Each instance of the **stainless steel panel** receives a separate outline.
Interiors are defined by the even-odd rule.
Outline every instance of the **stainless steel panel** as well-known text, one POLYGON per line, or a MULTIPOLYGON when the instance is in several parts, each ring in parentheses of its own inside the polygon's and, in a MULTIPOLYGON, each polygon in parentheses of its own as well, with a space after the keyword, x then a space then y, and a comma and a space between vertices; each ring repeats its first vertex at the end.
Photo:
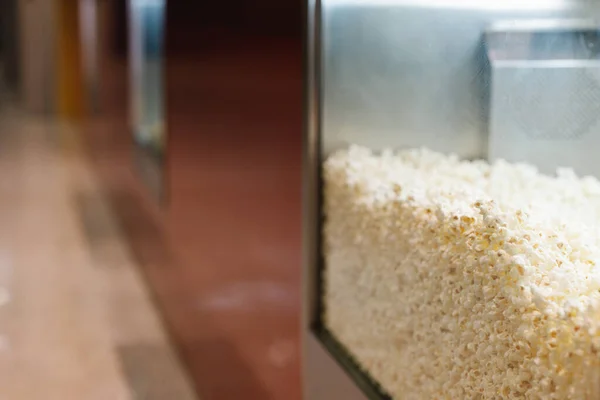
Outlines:
POLYGON ((489 67, 484 44, 484 32, 495 22, 505 20, 588 18, 598 13, 600 3, 555 1, 489 2, 427 0, 378 2, 333 0, 323 3, 323 103, 322 136, 325 152, 353 143, 365 145, 372 148, 426 146, 435 150, 457 153, 465 157, 485 157, 487 148, 490 76, 489 67), (505 6, 485 5, 505 2, 505 6))

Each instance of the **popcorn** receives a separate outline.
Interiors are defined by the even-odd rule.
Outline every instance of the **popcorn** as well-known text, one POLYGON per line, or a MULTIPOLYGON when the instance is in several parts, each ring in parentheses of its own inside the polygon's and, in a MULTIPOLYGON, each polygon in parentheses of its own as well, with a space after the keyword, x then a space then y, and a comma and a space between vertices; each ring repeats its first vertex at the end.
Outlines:
POLYGON ((600 399, 600 182, 592 177, 578 178, 571 170, 561 169, 556 177, 540 175, 534 167, 522 164, 469 162, 423 149, 376 155, 367 149, 355 146, 330 156, 324 166, 324 249, 326 265, 324 276, 324 323, 360 365, 393 399, 600 399))

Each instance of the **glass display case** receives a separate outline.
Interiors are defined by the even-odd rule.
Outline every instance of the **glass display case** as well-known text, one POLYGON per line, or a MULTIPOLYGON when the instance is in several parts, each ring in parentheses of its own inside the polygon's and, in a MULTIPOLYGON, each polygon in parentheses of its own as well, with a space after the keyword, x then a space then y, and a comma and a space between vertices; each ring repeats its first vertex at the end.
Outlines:
POLYGON ((159 199, 164 199, 163 179, 166 138, 164 107, 164 87, 163 76, 164 60, 165 0, 129 0, 130 31, 129 36, 131 60, 129 66, 130 70, 131 96, 131 118, 133 135, 135 146, 135 161, 141 174, 147 185, 159 199))
POLYGON ((306 126, 304 148, 304 301, 303 305, 304 391, 306 399, 600 399, 600 159, 595 153, 600 144, 600 2, 580 0, 308 0, 306 28, 306 126))

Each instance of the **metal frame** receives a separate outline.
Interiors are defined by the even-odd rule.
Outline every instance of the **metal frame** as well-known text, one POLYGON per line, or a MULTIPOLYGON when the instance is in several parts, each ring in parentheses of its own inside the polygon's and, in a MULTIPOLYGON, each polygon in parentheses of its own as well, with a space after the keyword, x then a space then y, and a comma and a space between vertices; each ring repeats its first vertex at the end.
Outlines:
POLYGON ((321 134, 321 106, 322 102, 321 83, 321 0, 307 0, 305 11, 304 57, 305 101, 303 154, 303 289, 302 311, 303 375, 304 398, 314 400, 344 399, 345 400, 386 399, 374 382, 356 366, 349 355, 320 322, 322 308, 320 296, 321 274, 323 263, 321 248, 321 134))

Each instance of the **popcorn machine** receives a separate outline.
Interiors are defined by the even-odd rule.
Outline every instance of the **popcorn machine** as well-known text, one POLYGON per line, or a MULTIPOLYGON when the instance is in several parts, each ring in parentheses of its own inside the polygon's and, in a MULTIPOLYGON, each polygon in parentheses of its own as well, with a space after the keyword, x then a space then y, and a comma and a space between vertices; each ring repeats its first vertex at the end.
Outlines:
POLYGON ((600 160, 594 153, 600 145, 600 2, 580 0, 374 0, 308 0, 306 29, 306 128, 304 150, 304 301, 303 305, 304 383, 306 399, 600 399, 600 181, 600 160))

